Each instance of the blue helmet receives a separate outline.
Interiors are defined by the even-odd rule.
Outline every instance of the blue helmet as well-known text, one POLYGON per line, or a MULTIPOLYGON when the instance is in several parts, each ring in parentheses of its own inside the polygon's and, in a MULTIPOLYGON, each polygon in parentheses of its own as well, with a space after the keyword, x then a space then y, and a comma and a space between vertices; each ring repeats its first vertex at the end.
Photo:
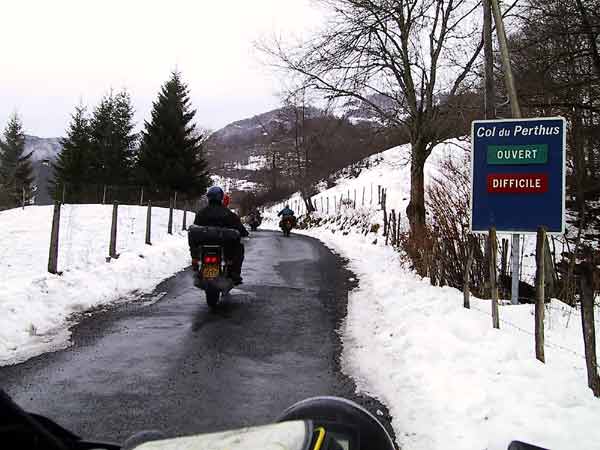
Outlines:
POLYGON ((209 188, 206 194, 206 198, 207 197, 209 201, 214 202, 222 203, 224 196, 224 192, 221 188, 217 186, 212 186, 214 187, 209 188))

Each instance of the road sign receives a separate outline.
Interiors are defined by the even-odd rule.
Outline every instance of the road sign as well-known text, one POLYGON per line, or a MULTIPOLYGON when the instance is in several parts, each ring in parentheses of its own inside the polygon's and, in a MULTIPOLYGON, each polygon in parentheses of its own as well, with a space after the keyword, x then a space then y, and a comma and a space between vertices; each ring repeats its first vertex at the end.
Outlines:
POLYGON ((535 233, 539 226, 546 226, 548 233, 563 233, 565 225, 565 119, 558 117, 548 118, 493 120, 473 121, 472 126, 472 163, 471 228, 473 232, 487 232, 491 226, 495 226, 498 232, 521 233, 535 233))

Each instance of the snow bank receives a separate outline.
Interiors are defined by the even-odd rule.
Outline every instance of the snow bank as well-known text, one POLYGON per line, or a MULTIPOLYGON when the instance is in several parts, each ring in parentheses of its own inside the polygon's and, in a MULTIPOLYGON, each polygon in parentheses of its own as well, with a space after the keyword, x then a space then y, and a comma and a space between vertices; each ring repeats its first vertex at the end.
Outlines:
MULTIPOLYGON (((347 317, 341 333, 343 341, 343 370, 355 379, 359 390, 379 398, 390 410, 398 442, 403 450, 468 449, 506 449, 511 440, 521 440, 549 448, 594 449, 600 447, 600 428, 594 425, 600 417, 600 402, 587 387, 580 313, 554 300, 546 309, 545 334, 547 364, 535 360, 533 305, 500 306, 501 330, 492 329, 491 306, 488 300, 472 299, 471 310, 463 308, 462 293, 455 289, 435 287, 403 266, 396 251, 382 245, 383 239, 376 233, 361 234, 349 230, 348 222, 382 224, 381 213, 376 207, 377 185, 388 188, 388 210, 404 211, 408 200, 409 172, 404 162, 405 148, 399 147, 375 156, 381 161, 376 166, 363 170, 358 177, 344 177, 332 188, 316 195, 317 218, 327 216, 327 211, 321 211, 320 198, 330 198, 330 216, 334 212, 331 199, 357 195, 357 209, 342 207, 339 221, 329 220, 325 225, 300 232, 316 237, 349 261, 349 267, 359 277, 359 287, 350 293, 347 317), (370 201, 370 185, 374 186, 374 203, 370 201), (366 191, 366 205, 362 205, 362 188, 366 191)), ((436 150, 426 167, 428 180, 436 172, 436 160, 455 145, 448 144, 436 150)), ((265 227, 276 228, 277 222, 273 213, 283 205, 276 205, 266 212, 265 227)), ((287 202, 294 206, 299 199, 296 195, 287 202)), ((532 269, 525 265, 525 273, 532 269)))
MULTIPOLYGON (((69 346, 69 317, 74 313, 82 312, 95 306, 138 296, 152 291, 158 283, 182 269, 190 262, 185 233, 181 231, 183 211, 174 211, 174 235, 167 235, 168 209, 152 208, 152 246, 145 245, 146 208, 131 206, 119 206, 117 251, 121 256, 107 264, 112 206, 94 205, 63 205, 61 213, 58 266, 62 276, 48 274, 47 267, 53 206, 37 206, 0 212, 0 337, 0 365, 17 363, 44 352, 55 350, 69 346)), ((188 222, 194 219, 188 213, 188 222)))
MULTIPOLYGON (((358 390, 381 400, 390 410, 398 443, 403 450, 482 449, 506 449, 512 440, 520 440, 549 448, 597 449, 600 442, 600 429, 595 425, 600 414, 600 402, 587 387, 580 312, 554 300, 545 310, 546 365, 536 361, 534 347, 534 305, 500 305, 501 330, 492 329, 491 302, 472 297, 470 311, 463 307, 462 292, 452 288, 431 286, 429 281, 404 268, 396 251, 380 243, 373 244, 376 234, 341 233, 335 224, 296 232, 315 237, 349 261, 349 268, 358 276, 359 286, 349 294, 348 315, 340 332, 343 342, 342 368, 356 381, 358 390)), ((275 222, 271 217, 264 226, 274 228, 275 222)))
POLYGON ((551 448, 594 449, 600 442, 600 430, 595 424, 600 416, 600 403, 587 387, 580 318, 577 313, 554 301, 546 311, 546 365, 535 360, 533 305, 505 306, 500 307, 501 330, 492 329, 490 301, 472 299, 472 311, 462 308, 462 293, 455 289, 435 287, 402 267, 393 249, 370 244, 372 237, 332 234, 330 230, 319 229, 308 232, 350 260, 350 269, 358 275, 360 286, 350 294, 347 318, 342 333, 344 345, 343 369, 356 380, 358 389, 381 399, 390 409, 398 442, 403 449, 506 449, 511 440, 518 439, 551 448))

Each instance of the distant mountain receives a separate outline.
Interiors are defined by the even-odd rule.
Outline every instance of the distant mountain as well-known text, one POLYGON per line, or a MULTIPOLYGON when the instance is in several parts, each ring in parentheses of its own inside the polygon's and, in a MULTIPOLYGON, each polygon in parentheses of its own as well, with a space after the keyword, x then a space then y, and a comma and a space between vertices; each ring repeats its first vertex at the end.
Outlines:
POLYGON ((38 187, 36 194, 35 203, 39 205, 44 205, 51 204, 52 200, 48 192, 48 182, 52 175, 51 165, 55 160, 61 149, 60 138, 42 138, 29 135, 25 135, 25 147, 26 153, 33 152, 31 157, 33 170, 35 177, 35 183, 38 187))
MULTIPOLYGON (((370 104, 356 100, 350 100, 343 105, 341 113, 344 116, 353 123, 370 122, 375 125, 382 123, 381 117, 375 112, 374 108, 370 104)), ((393 114, 396 105, 391 98, 382 94, 373 94, 366 97, 371 103, 387 113, 393 114)))
MULTIPOLYGON (((287 130, 291 129, 294 118, 290 113, 290 109, 282 107, 245 119, 234 122, 215 132, 211 135, 210 140, 223 145, 230 145, 251 144, 263 136, 267 136, 277 131, 282 127, 287 130)), ((318 117, 324 115, 324 112, 314 107, 305 107, 304 114, 306 119, 318 117)))
POLYGON ((54 160, 57 156, 61 149, 60 138, 42 138, 29 135, 25 135, 25 146, 27 152, 33 151, 32 159, 35 161, 41 161, 46 159, 50 160, 54 160))
MULTIPOLYGON (((292 109, 283 107, 248 118, 236 121, 212 133, 207 142, 207 149, 213 168, 218 168, 224 165, 247 165, 252 158, 262 157, 269 144, 278 139, 293 128, 295 119, 292 109)), ((306 119, 323 116, 325 112, 313 107, 306 107, 304 113, 306 119)))

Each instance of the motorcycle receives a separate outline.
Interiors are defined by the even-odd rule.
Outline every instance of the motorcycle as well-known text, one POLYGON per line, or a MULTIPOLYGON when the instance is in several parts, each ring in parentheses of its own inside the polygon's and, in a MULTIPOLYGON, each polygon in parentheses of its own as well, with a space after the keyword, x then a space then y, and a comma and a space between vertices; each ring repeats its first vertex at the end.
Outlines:
POLYGON ((289 237, 291 233, 291 231, 295 225, 296 224, 296 220, 294 216, 283 216, 280 222, 280 227, 284 235, 284 236, 289 237))
POLYGON ((250 226, 251 230, 252 231, 256 231, 261 224, 262 222, 262 218, 257 214, 251 213, 248 218, 248 225, 250 226))
MULTIPOLYGON (((25 411, 0 388, 0 440, 3 448, 37 450, 160 450, 224 448, 235 450, 247 450, 261 448, 284 448, 292 450, 395 450, 394 442, 380 421, 372 414, 357 404, 344 398, 323 396, 303 400, 286 409, 274 424, 206 434, 169 438, 162 432, 154 430, 135 433, 123 443, 108 443, 87 441, 46 417, 25 411)), ((513 440, 508 450, 545 450, 539 447, 513 440)))
POLYGON ((225 248, 227 244, 240 239, 240 233, 236 230, 226 228, 191 225, 188 231, 188 241, 192 258, 192 266, 195 278, 194 285, 205 291, 207 305, 212 308, 216 307, 222 297, 228 294, 235 285, 231 275, 231 261, 226 257, 225 248))

